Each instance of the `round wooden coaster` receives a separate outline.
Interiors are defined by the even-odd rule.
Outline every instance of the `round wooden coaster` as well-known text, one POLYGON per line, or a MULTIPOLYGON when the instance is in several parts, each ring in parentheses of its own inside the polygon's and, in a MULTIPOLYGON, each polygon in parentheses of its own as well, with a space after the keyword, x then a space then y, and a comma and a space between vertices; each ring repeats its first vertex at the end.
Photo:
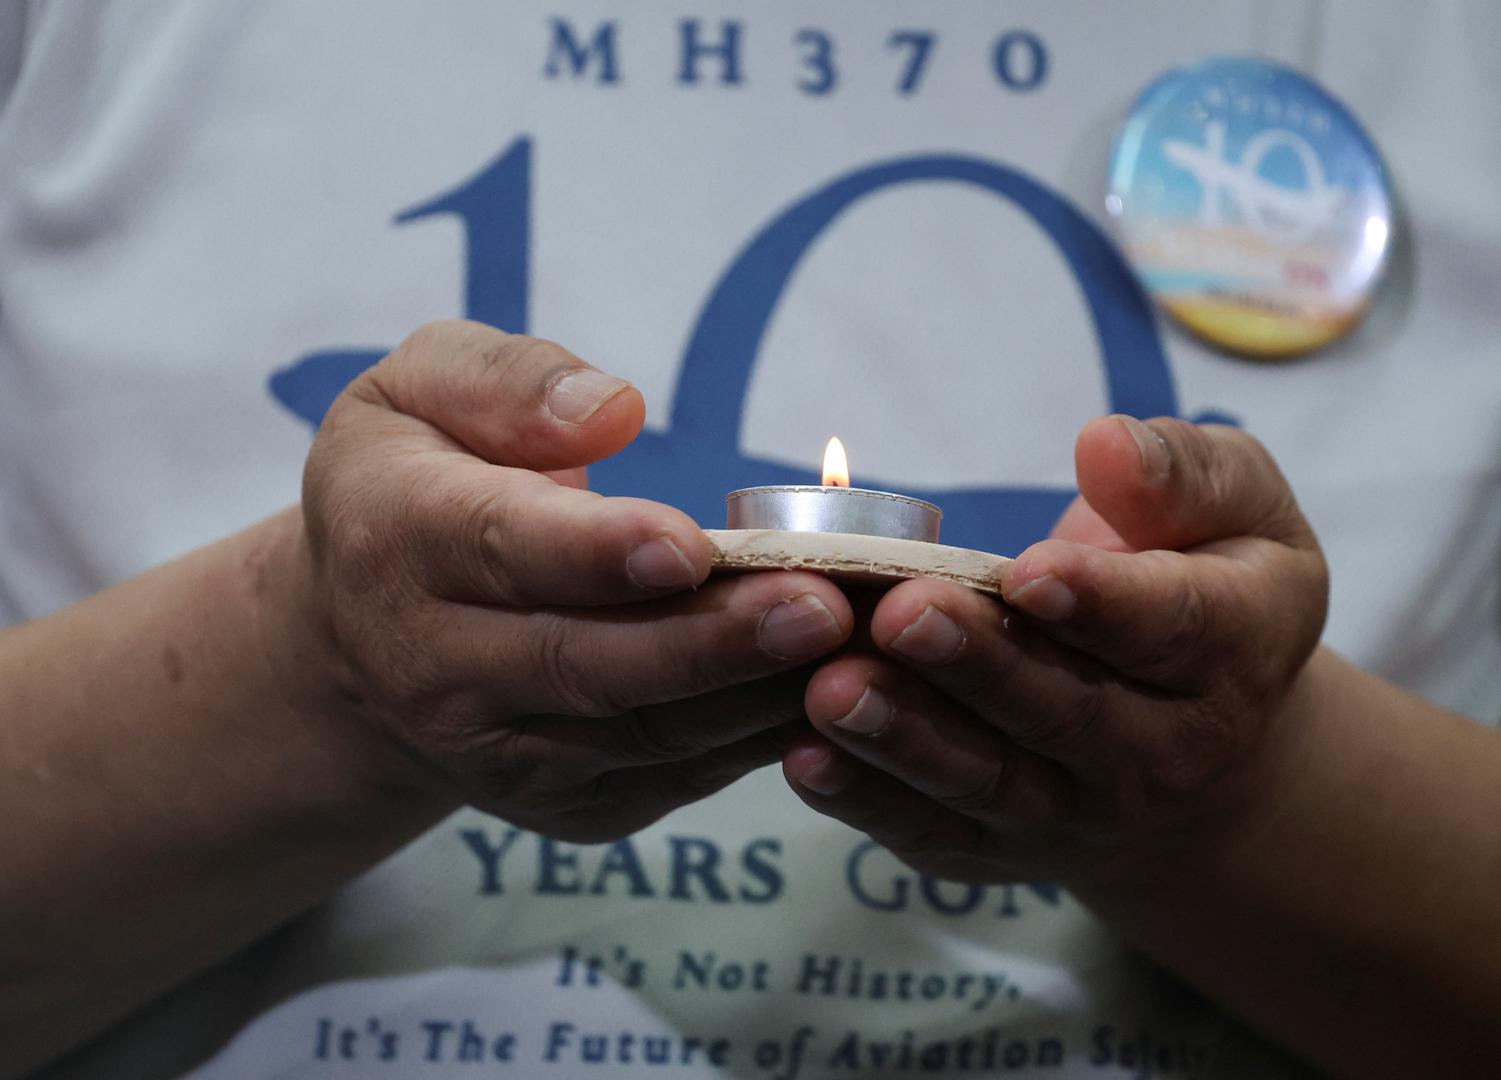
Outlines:
POLYGON ((773 569, 807 569, 841 579, 867 583, 890 583, 918 577, 942 578, 993 595, 1000 595, 1000 570, 1013 560, 989 553, 920 541, 866 535, 743 529, 739 530, 705 530, 714 548, 714 570, 727 572, 773 569))

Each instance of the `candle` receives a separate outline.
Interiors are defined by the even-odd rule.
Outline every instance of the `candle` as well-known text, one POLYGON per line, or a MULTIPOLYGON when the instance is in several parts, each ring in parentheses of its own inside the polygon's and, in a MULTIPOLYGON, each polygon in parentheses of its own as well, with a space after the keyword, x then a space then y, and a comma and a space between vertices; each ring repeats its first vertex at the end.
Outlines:
POLYGON ((721 573, 784 569, 812 571, 855 584, 886 586, 918 576, 951 581, 986 593, 999 594, 1001 572, 1010 559, 989 553, 950 547, 938 543, 942 510, 930 503, 895 493, 850 487, 847 460, 838 439, 832 439, 825 453, 823 484, 752 487, 731 492, 726 496, 728 528, 705 531, 713 547, 712 566, 721 573))
POLYGON ((823 485, 787 485, 744 488, 726 495, 727 529, 735 530, 755 529, 878 536, 938 543, 942 511, 931 503, 895 493, 851 487, 846 456, 841 441, 831 438, 824 454, 823 485))

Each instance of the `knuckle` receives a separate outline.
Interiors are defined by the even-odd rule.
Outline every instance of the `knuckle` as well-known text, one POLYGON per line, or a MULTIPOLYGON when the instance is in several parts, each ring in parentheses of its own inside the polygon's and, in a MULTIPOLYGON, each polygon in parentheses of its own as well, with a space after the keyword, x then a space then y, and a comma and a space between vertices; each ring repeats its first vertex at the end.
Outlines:
POLYGON ((1303 512, 1290 486, 1282 479, 1280 470, 1277 474, 1280 485, 1274 496, 1272 504, 1259 531, 1293 548, 1320 552, 1319 542, 1312 526, 1303 512))
POLYGON ((1164 419, 1153 422, 1153 427, 1168 441, 1171 448, 1172 474, 1183 502, 1188 506, 1213 510, 1223 507, 1236 496, 1240 483, 1236 476, 1244 470, 1236 465, 1247 458, 1246 448, 1237 444, 1238 440, 1249 437, 1239 430, 1215 425, 1199 425, 1183 419, 1164 419))
POLYGON ((330 547, 331 560, 341 579, 352 584, 357 590, 364 591, 362 586, 384 577, 383 571, 389 568, 391 550, 396 546, 389 535, 392 529, 389 524, 360 517, 344 523, 333 530, 330 547))
POLYGON ((530 355, 534 355, 543 342, 525 335, 513 335, 505 334, 470 342, 476 362, 476 372, 481 380, 496 378, 504 379, 530 355))
POLYGON ((565 616, 549 614, 542 620, 533 641, 536 652, 535 670, 545 693, 556 704, 559 711, 569 715, 599 718, 616 715, 625 711, 611 700, 600 684, 598 658, 592 655, 578 627, 565 616))
POLYGON ((494 711, 444 678, 441 663, 428 656, 403 656, 397 644, 387 641, 384 664, 376 675, 395 691, 393 723, 408 744, 468 784, 489 791, 515 790, 519 774, 530 784, 538 783, 534 772, 522 774, 524 737, 497 723, 494 711))
MULTIPOLYGON (((627 710, 620 718, 622 737, 628 758, 650 762, 665 762, 681 760, 695 755, 699 749, 682 730, 655 722, 647 710, 627 710)), ((703 776, 703 770, 691 770, 683 776, 685 784, 703 776)))
POLYGON ((942 800, 945 805, 958 812, 970 816, 990 816, 995 814, 1001 802, 1012 768, 1011 754, 1002 752, 995 760, 993 767, 985 769, 972 786, 947 796, 942 800))
POLYGON ((1239 754, 1241 739, 1237 727, 1224 716, 1202 704, 1186 712, 1174 727, 1173 735, 1143 765, 1142 787, 1149 800, 1155 803, 1179 803, 1192 800, 1206 792, 1230 771, 1239 754))
POLYGON ((383 386, 379 372, 383 362, 360 373, 335 396, 319 424, 309 461, 309 465, 320 456, 332 456, 331 448, 336 447, 342 449, 352 437, 358 439, 362 416, 368 416, 370 405, 386 410, 394 407, 383 386))
POLYGON ((1168 620, 1168 631, 1159 644, 1158 662, 1165 665, 1184 655, 1196 656, 1201 653, 1208 641, 1213 620, 1213 606, 1206 597, 1203 585, 1194 577, 1189 577, 1178 595, 1176 608, 1168 620))
POLYGON ((365 396, 399 409, 403 401, 448 413, 470 414, 490 408, 496 401, 534 404, 541 390, 517 372, 535 370, 532 358, 547 355, 548 350, 559 351, 556 345, 522 335, 514 335, 474 321, 447 320, 425 324, 412 332, 390 356, 360 376, 365 396), (437 381, 432 375, 441 369, 443 377, 437 381))
POLYGON ((1072 755, 1089 746, 1096 738, 1102 726, 1108 703, 1107 692, 1099 681, 1086 682, 1063 703, 1043 713, 1033 715, 1028 722, 1018 722, 1014 727, 1016 741, 1043 754, 1072 755))
POLYGON ((1207 594, 1204 583, 1195 575, 1184 575, 1183 587, 1174 594, 1174 605, 1161 621, 1161 629, 1143 640, 1135 664, 1148 678, 1169 683, 1176 683, 1200 670, 1203 660, 1216 643, 1216 606, 1207 594))
POLYGON ((1192 501, 1239 523, 1241 529, 1301 547, 1316 547, 1316 539, 1288 482, 1271 451, 1255 436, 1238 428, 1221 425, 1192 426, 1194 435, 1184 442, 1192 501))
POLYGON ((388 359, 392 366, 428 362, 427 358, 435 354, 440 355, 483 353, 513 340, 529 340, 520 335, 513 335, 476 321, 461 319, 433 320, 416 328, 401 343, 388 359))
POLYGON ((440 483, 417 476, 409 486, 399 519, 407 523, 404 533, 409 547, 420 548, 425 572, 437 592, 457 591, 456 599, 474 600, 515 608, 531 608, 542 604, 546 585, 538 578, 545 570, 534 524, 538 507, 536 497, 522 490, 531 478, 538 487, 551 484, 535 474, 517 474, 503 491, 485 482, 440 483))
POLYGON ((1108 703, 1108 694, 1101 682, 1087 682, 1065 712, 1058 736, 1070 751, 1083 747, 1093 741, 1103 725, 1108 703))
POLYGON ((477 394, 483 393, 487 398, 494 386, 500 386, 504 400, 513 400, 533 404, 540 403, 552 378, 558 371, 575 367, 576 363, 561 347, 551 341, 522 335, 505 335, 496 339, 487 339, 477 345, 474 386, 477 394))
POLYGON ((400 605, 381 595, 373 607, 361 607, 336 620, 332 630, 352 694, 390 718, 392 728, 414 745, 442 746, 450 733, 459 729, 456 718, 463 707, 452 699, 443 659, 417 644, 429 638, 421 615, 396 610, 400 605))
POLYGON ((400 528, 384 515, 369 513, 356 503, 348 500, 326 510, 319 518, 318 529, 309 528, 309 549, 319 623, 360 696, 390 702, 406 699, 434 680, 433 659, 421 643, 431 639, 424 624, 427 597, 402 566, 400 528))
POLYGON ((1169 443, 1174 470, 1182 468, 1191 476, 1199 473, 1210 458, 1210 425, 1200 425, 1178 417, 1157 417, 1148 422, 1148 426, 1160 437, 1169 443))
POLYGON ((411 383, 410 372, 431 365, 433 356, 451 352, 462 339, 462 323, 453 319, 426 323, 416 328, 389 354, 354 380, 348 390, 362 400, 398 411, 404 411, 401 404, 411 383))
POLYGON ((1266 535, 1280 539, 1294 539, 1306 534, 1312 541, 1312 531, 1302 513, 1292 489, 1271 451, 1255 437, 1238 431, 1240 466, 1232 482, 1238 491, 1231 491, 1226 497, 1235 497, 1239 491, 1251 490, 1260 493, 1259 520, 1253 523, 1252 528, 1266 535))
POLYGON ((319 517, 319 549, 314 556, 321 556, 328 571, 347 589, 358 594, 375 591, 397 576, 393 571, 402 548, 401 528, 396 515, 389 512, 389 498, 371 491, 369 482, 361 482, 351 490, 347 490, 331 505, 325 505, 319 517))
POLYGON ((463 574, 485 601, 515 607, 529 607, 538 602, 538 596, 526 568, 529 562, 524 531, 517 527, 516 512, 508 502, 492 491, 474 491, 459 496, 452 512, 453 534, 461 539, 456 557, 468 564, 463 574))
POLYGON ((658 679, 678 689, 678 696, 684 697, 716 690, 742 681, 747 674, 737 669, 737 660, 745 653, 738 637, 713 632, 667 639, 654 657, 658 679))

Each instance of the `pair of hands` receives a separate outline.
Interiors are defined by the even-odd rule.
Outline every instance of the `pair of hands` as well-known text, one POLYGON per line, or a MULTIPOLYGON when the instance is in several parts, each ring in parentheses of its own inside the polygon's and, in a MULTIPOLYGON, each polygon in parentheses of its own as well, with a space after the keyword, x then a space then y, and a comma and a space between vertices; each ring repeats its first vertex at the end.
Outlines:
POLYGON ((523 827, 575 842, 614 839, 779 758, 794 790, 814 808, 863 830, 925 874, 972 881, 1085 880, 1123 872, 1160 848, 1255 806, 1299 739, 1290 695, 1323 627, 1327 576, 1316 542, 1273 462, 1254 440, 1231 429, 1107 418, 1085 427, 1076 450, 1081 495, 1048 540, 1022 554, 1002 580, 1005 604, 938 580, 907 581, 881 597, 850 651, 858 620, 843 592, 818 575, 785 571, 708 579, 710 546, 689 517, 660 503, 588 493, 582 468, 627 446, 645 418, 640 393, 553 345, 468 322, 427 326, 349 387, 331 409, 308 460, 304 486, 305 543, 299 562, 300 623, 311 630, 305 668, 335 682, 337 707, 371 722, 407 752, 413 778, 523 827))

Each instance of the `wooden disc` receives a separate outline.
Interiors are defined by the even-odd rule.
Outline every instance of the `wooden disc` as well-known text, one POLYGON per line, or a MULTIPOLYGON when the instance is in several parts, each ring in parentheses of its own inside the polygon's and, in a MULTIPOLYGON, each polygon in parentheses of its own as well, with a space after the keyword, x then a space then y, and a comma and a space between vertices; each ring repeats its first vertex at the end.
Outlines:
POLYGON ((918 577, 942 578, 993 595, 1000 595, 1000 570, 1013 560, 995 554, 919 541, 866 535, 765 530, 705 530, 714 548, 713 566, 716 571, 730 572, 772 569, 807 569, 840 579, 866 583, 892 583, 918 577))

